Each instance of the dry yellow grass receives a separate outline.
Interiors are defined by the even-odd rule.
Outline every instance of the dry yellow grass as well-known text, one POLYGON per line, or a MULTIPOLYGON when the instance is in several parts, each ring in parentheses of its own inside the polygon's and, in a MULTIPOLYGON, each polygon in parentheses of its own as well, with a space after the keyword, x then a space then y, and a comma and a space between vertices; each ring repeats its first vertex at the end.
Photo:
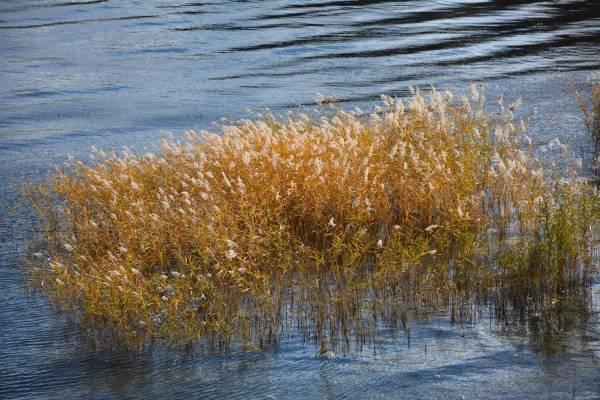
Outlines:
POLYGON ((562 291, 566 277, 580 277, 581 265, 589 265, 590 228, 598 218, 597 194, 573 177, 556 184, 532 154, 531 141, 512 120, 513 105, 493 115, 483 112, 483 95, 473 86, 469 98, 453 99, 453 94, 433 91, 428 98, 417 92, 408 104, 384 96, 384 104, 370 114, 334 110, 317 118, 295 113, 279 119, 269 116, 224 126, 219 134, 187 132, 184 141, 163 141, 161 154, 136 154, 107 155, 97 151, 98 161, 89 165, 77 161, 27 192, 47 229, 33 275, 53 301, 98 334, 133 347, 156 341, 180 344, 211 336, 226 345, 230 337, 245 339, 276 335, 288 311, 309 321, 337 320, 328 327, 349 331, 351 322, 364 320, 364 299, 381 296, 381 311, 405 318, 395 307, 399 286, 411 293, 445 293, 470 284, 482 291, 499 276, 510 277, 515 282, 552 282, 562 291), (499 261, 482 265, 492 250, 499 261))

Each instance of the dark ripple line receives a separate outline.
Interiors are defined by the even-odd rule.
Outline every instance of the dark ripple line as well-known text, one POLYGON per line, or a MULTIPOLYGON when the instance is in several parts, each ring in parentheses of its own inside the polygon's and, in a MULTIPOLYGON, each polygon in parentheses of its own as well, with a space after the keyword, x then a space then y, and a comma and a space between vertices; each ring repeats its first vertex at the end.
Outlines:
MULTIPOLYGON (((365 30, 355 31, 345 31, 329 33, 319 34, 311 36, 299 38, 293 40, 265 43, 249 46, 232 47, 226 50, 228 52, 240 51, 240 52, 257 50, 285 48, 310 44, 335 43, 340 43, 351 42, 357 39, 375 38, 384 37, 390 37, 389 32, 370 28, 365 30)), ((400 33, 404 37, 421 35, 439 32, 432 30, 420 30, 400 33)))
POLYGON ((172 15, 199 15, 210 14, 214 14, 214 12, 202 10, 191 11, 189 10, 187 11, 178 11, 170 13, 172 15))
MULTIPOLYGON (((265 70, 262 67, 259 72, 248 73, 213 77, 208 78, 208 80, 221 81, 219 80, 239 79, 254 78, 287 77, 304 75, 308 75, 318 73, 323 73, 323 68, 313 68, 301 70, 288 71, 284 72, 268 72, 270 69, 265 70)), ((346 66, 335 66, 327 68, 327 72, 336 71, 347 71, 349 68, 346 66)))
POLYGON ((82 20, 64 21, 51 22, 47 23, 39 24, 26 25, 4 26, 0 26, 0 29, 24 29, 55 26, 79 24, 91 22, 105 22, 118 21, 129 20, 148 19, 159 18, 159 15, 142 15, 140 16, 114 17, 115 18, 103 18, 82 20))
POLYGON ((43 8, 67 7, 72 6, 84 5, 88 5, 108 2, 108 0, 92 0, 90 1, 86 1, 66 2, 50 4, 41 4, 29 5, 11 8, 0 9, 1 14, 2 13, 17 12, 29 10, 33 10, 43 8))
POLYGON ((342 14, 346 12, 327 12, 320 10, 310 10, 312 11, 294 12, 296 13, 277 14, 271 15, 267 14, 263 14, 247 19, 249 21, 260 21, 278 19, 292 18, 296 18, 301 17, 301 18, 308 17, 314 18, 319 17, 329 17, 342 14))
POLYGON ((188 3, 173 5, 159 5, 155 6, 156 8, 169 9, 177 8, 192 7, 199 7, 210 5, 218 4, 219 3, 205 2, 196 2, 192 3, 188 3))
POLYGON ((334 1, 318 3, 304 3, 287 5, 280 8, 281 9, 293 9, 316 8, 341 7, 358 7, 369 6, 378 4, 393 3, 398 3, 397 1, 383 0, 336 0, 334 1))
POLYGON ((322 24, 305 22, 307 23, 286 23, 270 24, 251 26, 243 26, 230 23, 226 24, 208 24, 200 26, 183 27, 175 28, 170 28, 171 31, 179 32, 194 31, 249 31, 269 29, 289 28, 292 29, 307 28, 311 27, 320 28, 324 26, 322 24))
POLYGON ((265 43, 249 46, 233 47, 226 50, 228 52, 242 52, 272 49, 285 48, 309 44, 334 43, 352 41, 350 40, 362 37, 361 32, 355 33, 338 33, 317 35, 308 37, 285 41, 265 43))
MULTIPOLYGON (((571 46, 575 44, 582 45, 588 44, 597 45, 600 40, 600 30, 592 34, 582 35, 565 35, 553 40, 524 45, 515 46, 513 45, 501 50, 492 52, 488 54, 458 59, 435 62, 434 64, 438 66, 449 66, 456 65, 471 64, 501 59, 512 59, 537 54, 541 52, 555 48, 559 48, 571 46)), ((422 63, 421 65, 432 65, 430 64, 422 63)), ((417 66, 420 64, 413 64, 410 66, 417 66)))
POLYGON ((542 0, 514 0, 507 3, 503 2, 483 2, 473 3, 466 5, 461 5, 457 7, 449 7, 441 9, 429 11, 418 11, 413 13, 409 13, 400 17, 389 17, 368 21, 356 22, 350 25, 359 26, 388 25, 393 25, 414 23, 433 22, 442 19, 479 16, 509 9, 515 9, 522 5, 530 5, 535 3, 546 2, 542 0))

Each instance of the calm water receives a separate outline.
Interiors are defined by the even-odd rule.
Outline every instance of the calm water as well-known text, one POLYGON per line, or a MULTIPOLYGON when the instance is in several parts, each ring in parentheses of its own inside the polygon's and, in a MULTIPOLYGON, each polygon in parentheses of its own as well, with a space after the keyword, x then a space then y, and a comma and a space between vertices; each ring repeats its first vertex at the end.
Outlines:
POLYGON ((18 203, 13 187, 24 179, 38 179, 70 154, 85 159, 91 145, 118 149, 121 145, 152 146, 164 130, 203 129, 222 117, 246 117, 245 110, 269 107, 276 111, 312 104, 316 92, 337 96, 344 106, 371 106, 381 93, 405 96, 409 85, 429 85, 462 91, 469 82, 486 83, 488 98, 524 96, 523 116, 530 120, 531 132, 540 144, 557 135, 579 152, 589 146, 564 80, 566 75, 583 84, 591 71, 600 71, 600 1, 388 1, 382 0, 173 2, 169 1, 0 1, 0 205, 0 286, 0 399, 211 398, 414 398, 475 399, 600 398, 600 284, 595 285, 593 312, 588 322, 550 340, 502 333, 500 327, 485 318, 473 324, 452 327, 446 314, 412 324, 410 342, 404 333, 382 335, 377 347, 333 360, 317 359, 314 348, 285 337, 280 353, 214 355, 185 359, 158 353, 133 356, 122 352, 94 352, 79 343, 77 332, 59 319, 42 296, 26 296, 23 277, 14 259, 29 231, 27 219, 9 210, 18 203))

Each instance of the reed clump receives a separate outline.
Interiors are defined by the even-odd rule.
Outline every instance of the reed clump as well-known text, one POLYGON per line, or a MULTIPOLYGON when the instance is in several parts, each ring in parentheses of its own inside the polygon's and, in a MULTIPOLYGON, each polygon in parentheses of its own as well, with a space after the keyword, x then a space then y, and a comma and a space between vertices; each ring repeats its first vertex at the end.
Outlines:
POLYGON ((31 274, 53 301, 95 334, 134 348, 152 343, 187 344, 207 338, 223 348, 231 344, 231 338, 258 345, 274 342, 288 324, 325 343, 355 335, 363 337, 384 318, 406 325, 407 310, 436 304, 455 305, 509 291, 515 301, 502 307, 504 313, 533 297, 541 308, 587 278, 593 264, 590 256, 599 214, 598 193, 575 175, 558 178, 533 156, 531 141, 512 117, 513 104, 493 114, 484 112, 484 95, 473 85, 469 97, 459 98, 432 90, 428 97, 417 90, 409 103, 387 97, 370 114, 334 109, 320 115, 291 114, 278 118, 267 115, 222 126, 220 134, 187 132, 184 141, 164 140, 157 154, 136 155, 129 151, 108 155, 98 150, 96 163, 75 162, 57 171, 45 182, 26 191, 45 229, 31 274))

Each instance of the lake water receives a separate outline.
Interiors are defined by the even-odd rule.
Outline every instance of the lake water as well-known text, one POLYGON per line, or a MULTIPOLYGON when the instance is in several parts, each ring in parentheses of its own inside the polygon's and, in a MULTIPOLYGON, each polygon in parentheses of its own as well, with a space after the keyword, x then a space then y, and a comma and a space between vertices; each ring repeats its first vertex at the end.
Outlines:
POLYGON ((583 85, 591 71, 600 71, 600 1, 438 1, 332 0, 321 2, 297 1, 50 1, 0 1, 0 273, 0 399, 141 399, 236 398, 283 399, 294 398, 599 399, 600 391, 600 283, 592 287, 594 303, 587 321, 551 338, 504 332, 489 318, 459 326, 450 324, 447 314, 412 323, 410 341, 404 333, 383 332, 376 346, 330 360, 316 358, 314 347, 285 336, 279 352, 198 356, 190 359, 160 352, 134 355, 116 351, 95 352, 79 342, 78 332, 56 314, 42 295, 26 295, 24 279, 14 258, 31 230, 27 217, 11 210, 19 201, 13 189, 24 179, 39 179, 70 154, 85 159, 91 146, 119 149, 123 145, 152 146, 164 130, 203 129, 223 117, 236 118, 248 116, 245 110, 269 107, 276 112, 312 105, 317 92, 337 96, 343 107, 371 107, 382 93, 406 97, 409 86, 433 84, 440 89, 464 90, 469 82, 485 83, 490 101, 502 94, 510 100, 522 95, 525 105, 520 114, 530 122, 530 131, 539 145, 557 136, 578 153, 590 148, 564 77, 583 85))

